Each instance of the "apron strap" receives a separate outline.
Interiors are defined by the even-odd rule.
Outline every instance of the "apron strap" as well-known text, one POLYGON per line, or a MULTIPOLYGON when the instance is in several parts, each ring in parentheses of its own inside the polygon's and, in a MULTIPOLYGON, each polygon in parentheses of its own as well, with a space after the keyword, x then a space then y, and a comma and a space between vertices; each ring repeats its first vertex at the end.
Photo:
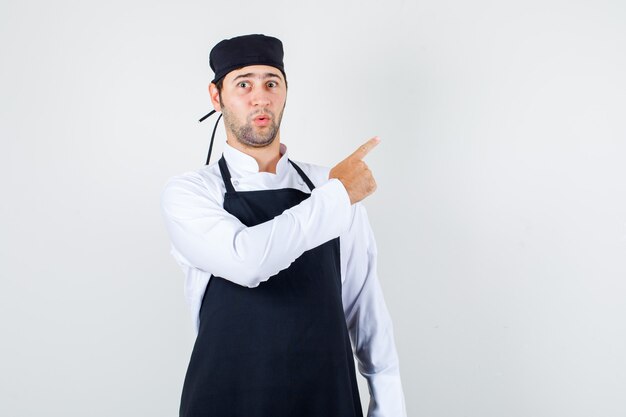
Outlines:
POLYGON ((224 157, 222 153, 222 156, 218 162, 222 178, 226 188, 227 192, 234 193, 235 193, 235 190, 231 182, 231 175, 227 167, 227 165, 224 157))
POLYGON ((288 160, 294 167, 300 176, 304 181, 307 185, 311 192, 312 192, 315 187, 314 185, 302 170, 299 166, 295 164, 292 160, 288 159, 288 160))

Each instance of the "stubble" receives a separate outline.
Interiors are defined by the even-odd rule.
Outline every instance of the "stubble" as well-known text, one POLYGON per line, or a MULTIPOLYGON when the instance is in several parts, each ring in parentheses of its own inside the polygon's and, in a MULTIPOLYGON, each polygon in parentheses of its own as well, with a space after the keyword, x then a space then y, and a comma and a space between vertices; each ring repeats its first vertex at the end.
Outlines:
POLYGON ((252 114, 248 115, 244 123, 240 123, 235 116, 220 100, 221 110, 226 128, 232 132, 238 142, 246 146, 258 148, 270 145, 275 139, 279 130, 285 105, 281 110, 280 114, 276 118, 274 113, 268 109, 260 110, 252 114), (271 120, 268 126, 261 128, 257 128, 253 123, 253 119, 260 114, 266 114, 270 116, 271 120))

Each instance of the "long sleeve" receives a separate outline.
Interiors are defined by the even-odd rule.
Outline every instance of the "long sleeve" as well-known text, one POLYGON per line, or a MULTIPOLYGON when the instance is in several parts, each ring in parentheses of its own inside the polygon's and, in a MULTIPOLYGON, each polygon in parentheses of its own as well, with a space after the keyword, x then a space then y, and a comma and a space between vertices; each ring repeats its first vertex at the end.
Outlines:
POLYGON ((191 266, 247 287, 255 287, 287 267, 304 252, 340 235, 350 226, 351 206, 346 189, 338 179, 329 180, 315 189, 309 198, 284 212, 270 221, 251 227, 247 227, 225 210, 216 195, 218 191, 207 186, 200 175, 185 175, 172 178, 166 183, 161 195, 161 210, 172 244, 191 266))
POLYGON ((340 237, 341 250, 343 275, 342 295, 346 320, 354 351, 357 358, 359 372, 367 379, 370 395, 368 417, 406 417, 406 410, 400 375, 398 358, 395 345, 392 322, 385 303, 381 287, 377 275, 377 250, 373 232, 370 226, 364 206, 358 203, 353 206, 354 214, 349 230, 340 237))

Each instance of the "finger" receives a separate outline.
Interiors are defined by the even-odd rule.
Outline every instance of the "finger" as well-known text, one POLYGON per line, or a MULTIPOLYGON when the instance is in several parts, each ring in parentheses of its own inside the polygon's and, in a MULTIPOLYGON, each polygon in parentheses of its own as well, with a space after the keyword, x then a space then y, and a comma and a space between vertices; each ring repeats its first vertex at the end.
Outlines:
POLYGON ((362 159, 380 142, 380 137, 376 136, 367 141, 349 156, 349 158, 353 158, 362 159))

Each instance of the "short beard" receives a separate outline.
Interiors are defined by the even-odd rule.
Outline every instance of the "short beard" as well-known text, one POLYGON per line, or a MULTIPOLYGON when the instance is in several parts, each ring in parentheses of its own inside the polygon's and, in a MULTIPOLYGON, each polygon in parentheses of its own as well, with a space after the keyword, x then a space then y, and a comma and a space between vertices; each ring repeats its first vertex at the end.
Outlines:
POLYGON ((237 120, 229 110, 222 102, 220 96, 220 101, 221 111, 224 118, 224 123, 227 129, 233 133, 238 142, 246 146, 258 148, 269 146, 275 139, 279 130, 285 105, 276 119, 274 112, 267 109, 260 110, 248 116, 246 122, 242 125, 238 124, 237 120), (268 114, 271 117, 270 124, 264 133, 256 133, 252 123, 255 116, 262 113, 268 114))

